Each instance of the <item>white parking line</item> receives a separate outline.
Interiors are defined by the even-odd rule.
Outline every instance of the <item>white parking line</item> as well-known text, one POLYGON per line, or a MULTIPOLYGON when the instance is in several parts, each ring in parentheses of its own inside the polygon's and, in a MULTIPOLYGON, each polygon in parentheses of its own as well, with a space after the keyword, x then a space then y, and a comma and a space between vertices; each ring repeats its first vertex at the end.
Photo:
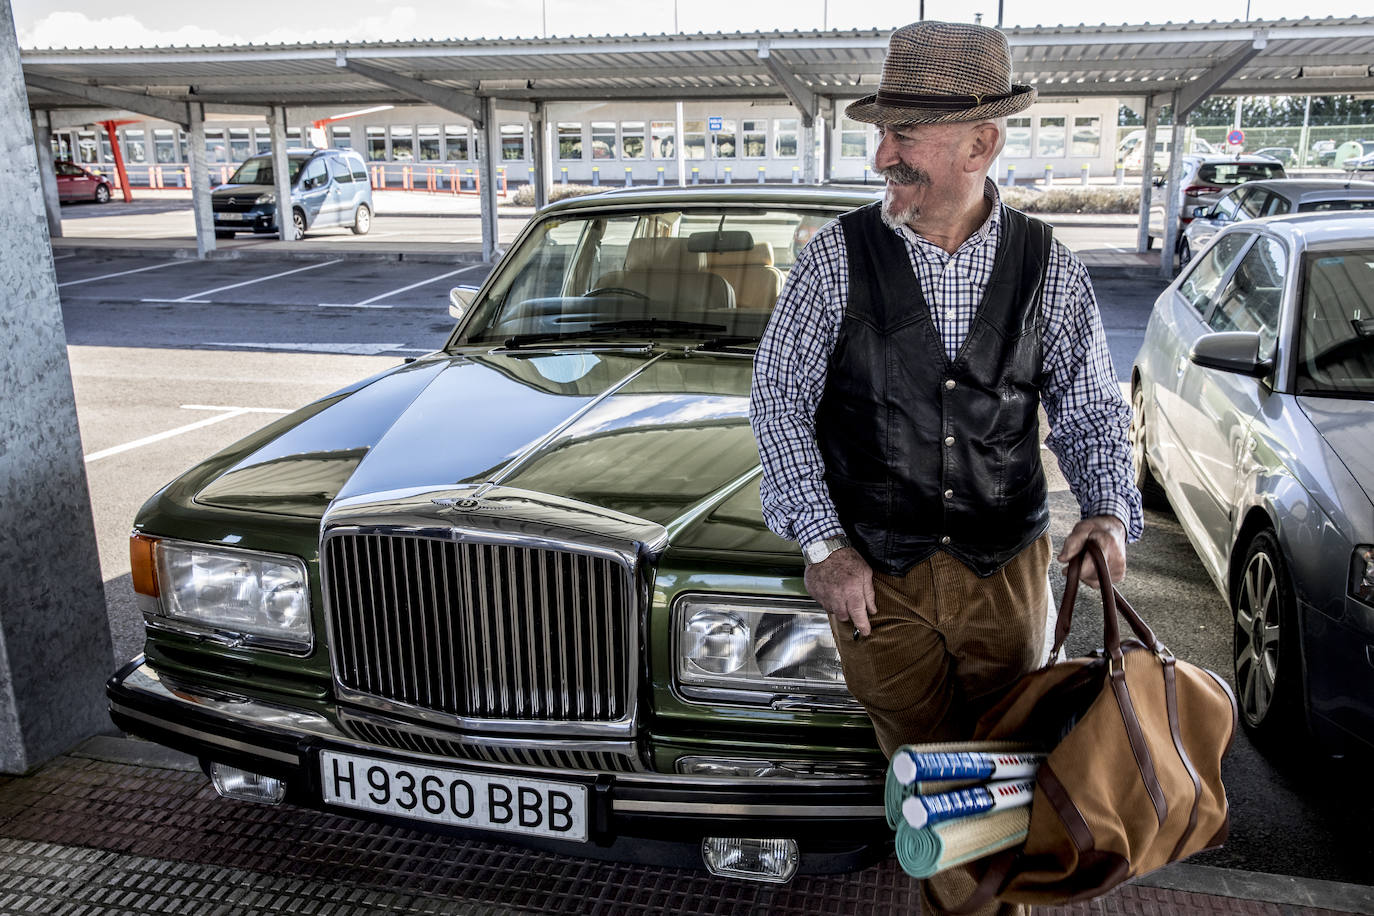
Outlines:
POLYGON ((182 405, 183 409, 225 411, 214 416, 169 430, 98 451, 85 456, 85 460, 87 464, 104 458, 163 440, 250 413, 275 413, 284 414, 290 412, 285 409, 241 407, 213 407, 198 405, 182 405))
POLYGON ((190 259, 175 260, 164 263, 92 277, 69 281, 58 284, 59 288, 93 282, 136 273, 164 268, 181 264, 198 263, 190 259))
POLYGON ((59 256, 54 256, 53 259, 54 262, 64 260, 75 257, 75 254, 71 253, 59 256))
POLYGON ((471 265, 441 275, 380 294, 354 304, 359 307, 366 306, 379 300, 426 285, 485 266, 486 265, 471 265))
POLYGON ((352 308, 375 309, 390 309, 394 306, 387 304, 374 304, 370 305, 360 304, 332 303, 317 303, 318 307, 337 308, 352 308))
POLYGON ((335 259, 294 269, 267 276, 189 294, 178 299, 146 299, 140 300, 147 302, 199 302, 198 297, 206 296, 221 292, 294 274, 339 263, 344 259, 335 259))

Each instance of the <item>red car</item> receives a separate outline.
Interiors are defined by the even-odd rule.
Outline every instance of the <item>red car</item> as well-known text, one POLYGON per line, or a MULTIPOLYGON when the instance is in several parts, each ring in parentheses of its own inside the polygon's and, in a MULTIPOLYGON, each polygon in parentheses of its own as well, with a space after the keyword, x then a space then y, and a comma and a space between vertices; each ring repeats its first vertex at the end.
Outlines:
POLYGON ((59 199, 64 201, 93 200, 98 203, 107 203, 111 198, 113 186, 108 179, 67 161, 57 161, 55 165, 59 199))

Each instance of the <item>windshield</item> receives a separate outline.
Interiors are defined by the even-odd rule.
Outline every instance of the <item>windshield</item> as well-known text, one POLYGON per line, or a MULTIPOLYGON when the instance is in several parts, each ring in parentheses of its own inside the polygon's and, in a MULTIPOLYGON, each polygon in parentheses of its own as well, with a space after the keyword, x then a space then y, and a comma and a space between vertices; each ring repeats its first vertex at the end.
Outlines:
POLYGON ((1374 393, 1374 248, 1308 254, 1301 307, 1298 352, 1298 393, 1372 397, 1374 393))
POLYGON ((544 220, 505 261, 488 295, 474 304, 475 316, 466 329, 466 342, 521 342, 526 339, 734 339, 743 343, 761 336, 779 292, 802 246, 841 211, 820 209, 762 210, 717 208, 642 209, 567 215, 544 220))
MULTIPOLYGON (((251 158, 243 162, 230 179, 228 183, 241 184, 274 185, 274 174, 271 157, 264 157, 251 158)), ((294 185, 305 160, 288 157, 290 183, 294 185)))
POLYGON ((1256 180, 1277 179, 1286 177, 1283 167, 1279 162, 1258 163, 1252 162, 1225 162, 1221 163, 1206 163, 1200 166, 1197 180, 1202 183, 1221 185, 1235 185, 1256 180))

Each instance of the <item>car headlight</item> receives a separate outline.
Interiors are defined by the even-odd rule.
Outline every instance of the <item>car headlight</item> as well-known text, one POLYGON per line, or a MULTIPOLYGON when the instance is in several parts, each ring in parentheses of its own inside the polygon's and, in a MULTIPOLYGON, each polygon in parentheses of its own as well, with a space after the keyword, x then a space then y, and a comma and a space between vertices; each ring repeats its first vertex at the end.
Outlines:
POLYGON ((810 602, 727 596, 691 595, 680 598, 673 609, 677 683, 684 696, 691 698, 744 703, 785 708, 813 708, 860 709, 845 686, 840 662, 826 613, 810 602))
POLYGON ((274 192, 265 192, 257 197, 254 202, 255 205, 269 204, 274 203, 276 198, 274 192))
POLYGON ((1351 595, 1357 599, 1374 606, 1374 546, 1368 545, 1356 547, 1352 558, 1349 587, 1351 595))
POLYGON ((249 645, 298 653, 309 652, 313 640, 305 563, 297 557, 144 537, 136 533, 131 544, 134 586, 149 623, 209 637, 230 645, 249 645))

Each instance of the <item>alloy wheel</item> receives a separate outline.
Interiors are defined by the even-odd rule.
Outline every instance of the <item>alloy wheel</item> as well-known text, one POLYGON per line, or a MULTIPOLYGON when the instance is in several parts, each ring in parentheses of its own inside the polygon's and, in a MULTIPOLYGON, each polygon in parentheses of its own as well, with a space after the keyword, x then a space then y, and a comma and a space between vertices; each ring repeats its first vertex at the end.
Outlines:
POLYGON ((1235 670, 1238 687, 1238 702, 1247 721, 1256 727, 1268 719, 1278 686, 1282 606, 1276 572, 1272 559, 1266 551, 1259 550, 1252 553, 1243 573, 1235 608, 1235 670))

